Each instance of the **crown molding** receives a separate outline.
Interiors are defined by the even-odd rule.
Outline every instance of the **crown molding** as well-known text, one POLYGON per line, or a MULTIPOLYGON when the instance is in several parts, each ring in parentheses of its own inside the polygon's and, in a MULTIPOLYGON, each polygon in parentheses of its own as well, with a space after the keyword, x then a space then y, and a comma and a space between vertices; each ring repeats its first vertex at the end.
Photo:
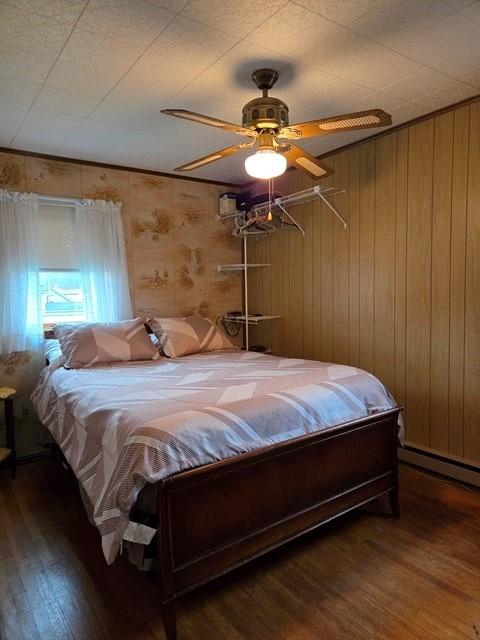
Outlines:
POLYGON ((77 159, 35 152, 20 149, 0 147, 0 153, 5 153, 21 155, 32 157, 42 158, 48 160, 63 162, 85 166, 93 166, 97 167, 158 176, 178 180, 190 181, 200 183, 210 184, 232 188, 241 188, 241 183, 232 183, 220 181, 197 178, 189 176, 180 175, 128 166, 103 163, 81 159, 77 159))

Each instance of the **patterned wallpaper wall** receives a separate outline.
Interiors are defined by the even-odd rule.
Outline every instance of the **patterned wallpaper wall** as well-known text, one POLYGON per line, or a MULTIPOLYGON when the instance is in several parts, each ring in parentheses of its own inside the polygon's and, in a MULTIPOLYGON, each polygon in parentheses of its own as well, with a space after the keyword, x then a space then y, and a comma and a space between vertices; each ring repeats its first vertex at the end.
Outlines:
MULTIPOLYGON (((226 189, 219 185, 188 181, 142 173, 46 159, 18 154, 0 153, 0 187, 12 190, 33 192, 43 195, 121 201, 127 248, 131 294, 136 314, 145 317, 151 315, 175 316, 199 313, 214 320, 226 310, 241 308, 241 278, 238 272, 223 274, 217 271, 217 264, 239 262, 241 258, 241 243, 231 236, 231 228, 217 221, 218 195, 226 189)), ((38 429, 27 398, 42 365, 42 358, 34 354, 23 353, 0 356, 0 385, 13 386, 19 390, 16 412, 23 425, 18 429, 20 455, 35 450, 38 437, 38 429)))

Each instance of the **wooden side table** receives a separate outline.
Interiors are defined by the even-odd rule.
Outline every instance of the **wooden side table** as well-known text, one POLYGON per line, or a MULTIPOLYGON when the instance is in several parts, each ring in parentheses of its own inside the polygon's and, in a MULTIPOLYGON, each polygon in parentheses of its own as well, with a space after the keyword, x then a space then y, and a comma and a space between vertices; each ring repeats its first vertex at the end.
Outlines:
POLYGON ((16 454, 15 441, 14 418, 13 404, 16 394, 16 390, 8 387, 0 387, 0 401, 4 403, 4 411, 6 434, 6 448, 0 447, 0 463, 7 462, 11 469, 12 479, 14 479, 16 474, 16 454))

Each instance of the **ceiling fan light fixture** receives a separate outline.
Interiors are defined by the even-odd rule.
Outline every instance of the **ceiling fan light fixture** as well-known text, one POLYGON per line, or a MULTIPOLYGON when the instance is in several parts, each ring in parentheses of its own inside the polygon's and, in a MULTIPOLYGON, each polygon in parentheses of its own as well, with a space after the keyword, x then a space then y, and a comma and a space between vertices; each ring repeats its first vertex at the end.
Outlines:
POLYGON ((280 176, 284 173, 287 167, 287 159, 280 153, 269 149, 263 150, 260 149, 254 154, 246 158, 245 163, 245 169, 248 175, 254 178, 261 179, 268 179, 280 176))
POLYGON ((162 113, 220 129, 249 138, 248 142, 233 145, 177 167, 175 171, 191 171, 244 150, 256 146, 256 152, 245 160, 245 167, 247 174, 254 178, 267 180, 282 175, 289 164, 308 174, 312 179, 319 179, 332 173, 332 169, 308 152, 292 142, 286 143, 282 140, 294 141, 346 131, 377 127, 389 126, 393 123, 391 116, 380 108, 370 109, 289 125, 289 107, 282 100, 269 95, 269 90, 275 85, 279 74, 275 69, 263 68, 255 71, 252 75, 252 79, 263 95, 246 103, 242 110, 242 124, 240 125, 183 109, 162 109, 162 113))

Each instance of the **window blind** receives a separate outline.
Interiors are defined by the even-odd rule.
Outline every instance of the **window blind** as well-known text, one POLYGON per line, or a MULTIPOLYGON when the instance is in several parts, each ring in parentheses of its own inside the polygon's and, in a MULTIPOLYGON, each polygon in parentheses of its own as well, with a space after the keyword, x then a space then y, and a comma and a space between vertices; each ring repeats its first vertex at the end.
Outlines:
POLYGON ((74 208, 69 206, 48 205, 40 203, 39 210, 39 263, 40 269, 59 269, 63 270, 78 269, 78 265, 75 257, 73 231, 74 215, 74 208))

